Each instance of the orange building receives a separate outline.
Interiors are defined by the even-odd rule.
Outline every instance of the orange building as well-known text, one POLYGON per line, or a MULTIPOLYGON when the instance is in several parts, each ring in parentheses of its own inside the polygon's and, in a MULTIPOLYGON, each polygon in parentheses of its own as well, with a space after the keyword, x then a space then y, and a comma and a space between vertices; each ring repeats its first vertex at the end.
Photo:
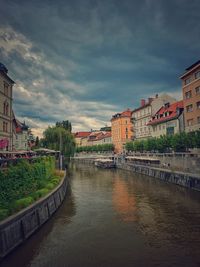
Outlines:
POLYGON ((127 142, 132 140, 133 136, 133 125, 131 121, 131 111, 129 108, 121 113, 114 114, 111 120, 111 124, 112 142, 115 147, 115 152, 117 153, 121 153, 123 150, 126 143, 127 142))
POLYGON ((195 63, 186 69, 186 72, 180 77, 182 80, 182 84, 183 100, 184 106, 185 130, 186 132, 198 130, 200 129, 200 60, 195 63))

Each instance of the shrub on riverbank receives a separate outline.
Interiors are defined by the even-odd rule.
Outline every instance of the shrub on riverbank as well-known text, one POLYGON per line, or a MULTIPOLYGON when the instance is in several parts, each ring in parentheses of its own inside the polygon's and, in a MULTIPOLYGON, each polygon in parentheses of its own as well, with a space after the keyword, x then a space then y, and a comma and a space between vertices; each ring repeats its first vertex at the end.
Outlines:
POLYGON ((156 151, 161 153, 166 152, 172 151, 172 150, 176 152, 184 152, 192 148, 200 148, 200 131, 194 131, 196 132, 192 132, 186 133, 184 132, 179 134, 169 135, 162 136, 158 138, 151 138, 144 140, 137 140, 130 142, 126 143, 126 150, 129 151, 137 151, 141 152, 145 151, 156 152, 156 151))
POLYGON ((52 157, 42 157, 35 159, 32 164, 25 160, 21 160, 16 166, 11 166, 5 170, 0 170, 0 220, 28 206, 41 197, 45 195, 55 187, 59 184, 60 178, 64 174, 55 170, 55 159, 52 157))
POLYGON ((102 144, 102 145, 86 146, 77 147, 76 150, 77 153, 82 152, 100 152, 113 151, 114 149, 114 145, 112 144, 102 144))

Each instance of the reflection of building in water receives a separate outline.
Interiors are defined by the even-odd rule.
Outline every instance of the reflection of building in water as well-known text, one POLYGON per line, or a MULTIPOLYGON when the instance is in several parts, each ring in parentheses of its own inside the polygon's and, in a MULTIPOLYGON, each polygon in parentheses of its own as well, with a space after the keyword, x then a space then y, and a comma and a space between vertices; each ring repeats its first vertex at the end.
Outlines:
POLYGON ((113 200, 113 204, 114 208, 120 216, 121 217, 123 221, 135 221, 136 219, 136 203, 135 198, 132 191, 131 194, 128 192, 128 189, 127 184, 122 180, 120 178, 116 178, 114 181, 113 190, 113 197, 112 195, 113 200))

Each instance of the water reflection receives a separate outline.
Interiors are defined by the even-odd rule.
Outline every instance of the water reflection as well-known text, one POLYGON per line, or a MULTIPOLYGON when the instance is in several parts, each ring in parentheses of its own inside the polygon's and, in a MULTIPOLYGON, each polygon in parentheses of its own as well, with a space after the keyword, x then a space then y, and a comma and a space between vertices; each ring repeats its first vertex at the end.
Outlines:
POLYGON ((123 221, 132 222, 130 221, 134 222, 136 219, 136 203, 135 196, 134 194, 130 194, 128 190, 128 184, 117 176, 114 181, 113 186, 113 202, 114 208, 117 212, 123 221))
POLYGON ((12 254, 3 262, 1 266, 16 266, 17 261, 19 266, 44 267, 48 266, 59 267, 67 266, 74 267, 92 267, 96 266, 113 267, 126 266, 152 267, 156 266, 169 267, 195 267, 200 266, 200 257, 199 253, 200 241, 200 193, 177 186, 168 184, 153 178, 118 170, 103 170, 87 165, 80 164, 71 166, 70 172, 71 186, 71 192, 53 219, 48 223, 35 235, 27 242, 12 254))

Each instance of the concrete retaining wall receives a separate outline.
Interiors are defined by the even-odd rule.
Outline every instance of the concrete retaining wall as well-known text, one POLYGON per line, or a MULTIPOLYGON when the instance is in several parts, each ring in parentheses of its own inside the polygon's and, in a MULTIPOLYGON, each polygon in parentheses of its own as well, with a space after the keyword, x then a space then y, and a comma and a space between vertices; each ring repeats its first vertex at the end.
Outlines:
POLYGON ((30 206, 14 215, 11 216, 0 223, 0 258, 4 257, 10 252, 23 242, 32 234, 42 226, 46 221, 50 219, 53 213, 58 209, 65 197, 67 189, 67 178, 65 177, 57 187, 50 193, 46 196, 30 206))
POLYGON ((127 170, 142 174, 151 176, 157 178, 166 182, 172 183, 186 187, 191 188, 191 189, 200 191, 200 176, 195 175, 189 173, 179 172, 168 170, 157 168, 146 166, 138 165, 123 163, 117 163, 117 167, 121 169, 127 170))
POLYGON ((159 159, 161 163, 161 165, 164 164, 170 164, 170 167, 174 169, 176 171, 182 171, 192 173, 200 173, 200 153, 130 153, 131 155, 139 157, 147 157, 159 159))

